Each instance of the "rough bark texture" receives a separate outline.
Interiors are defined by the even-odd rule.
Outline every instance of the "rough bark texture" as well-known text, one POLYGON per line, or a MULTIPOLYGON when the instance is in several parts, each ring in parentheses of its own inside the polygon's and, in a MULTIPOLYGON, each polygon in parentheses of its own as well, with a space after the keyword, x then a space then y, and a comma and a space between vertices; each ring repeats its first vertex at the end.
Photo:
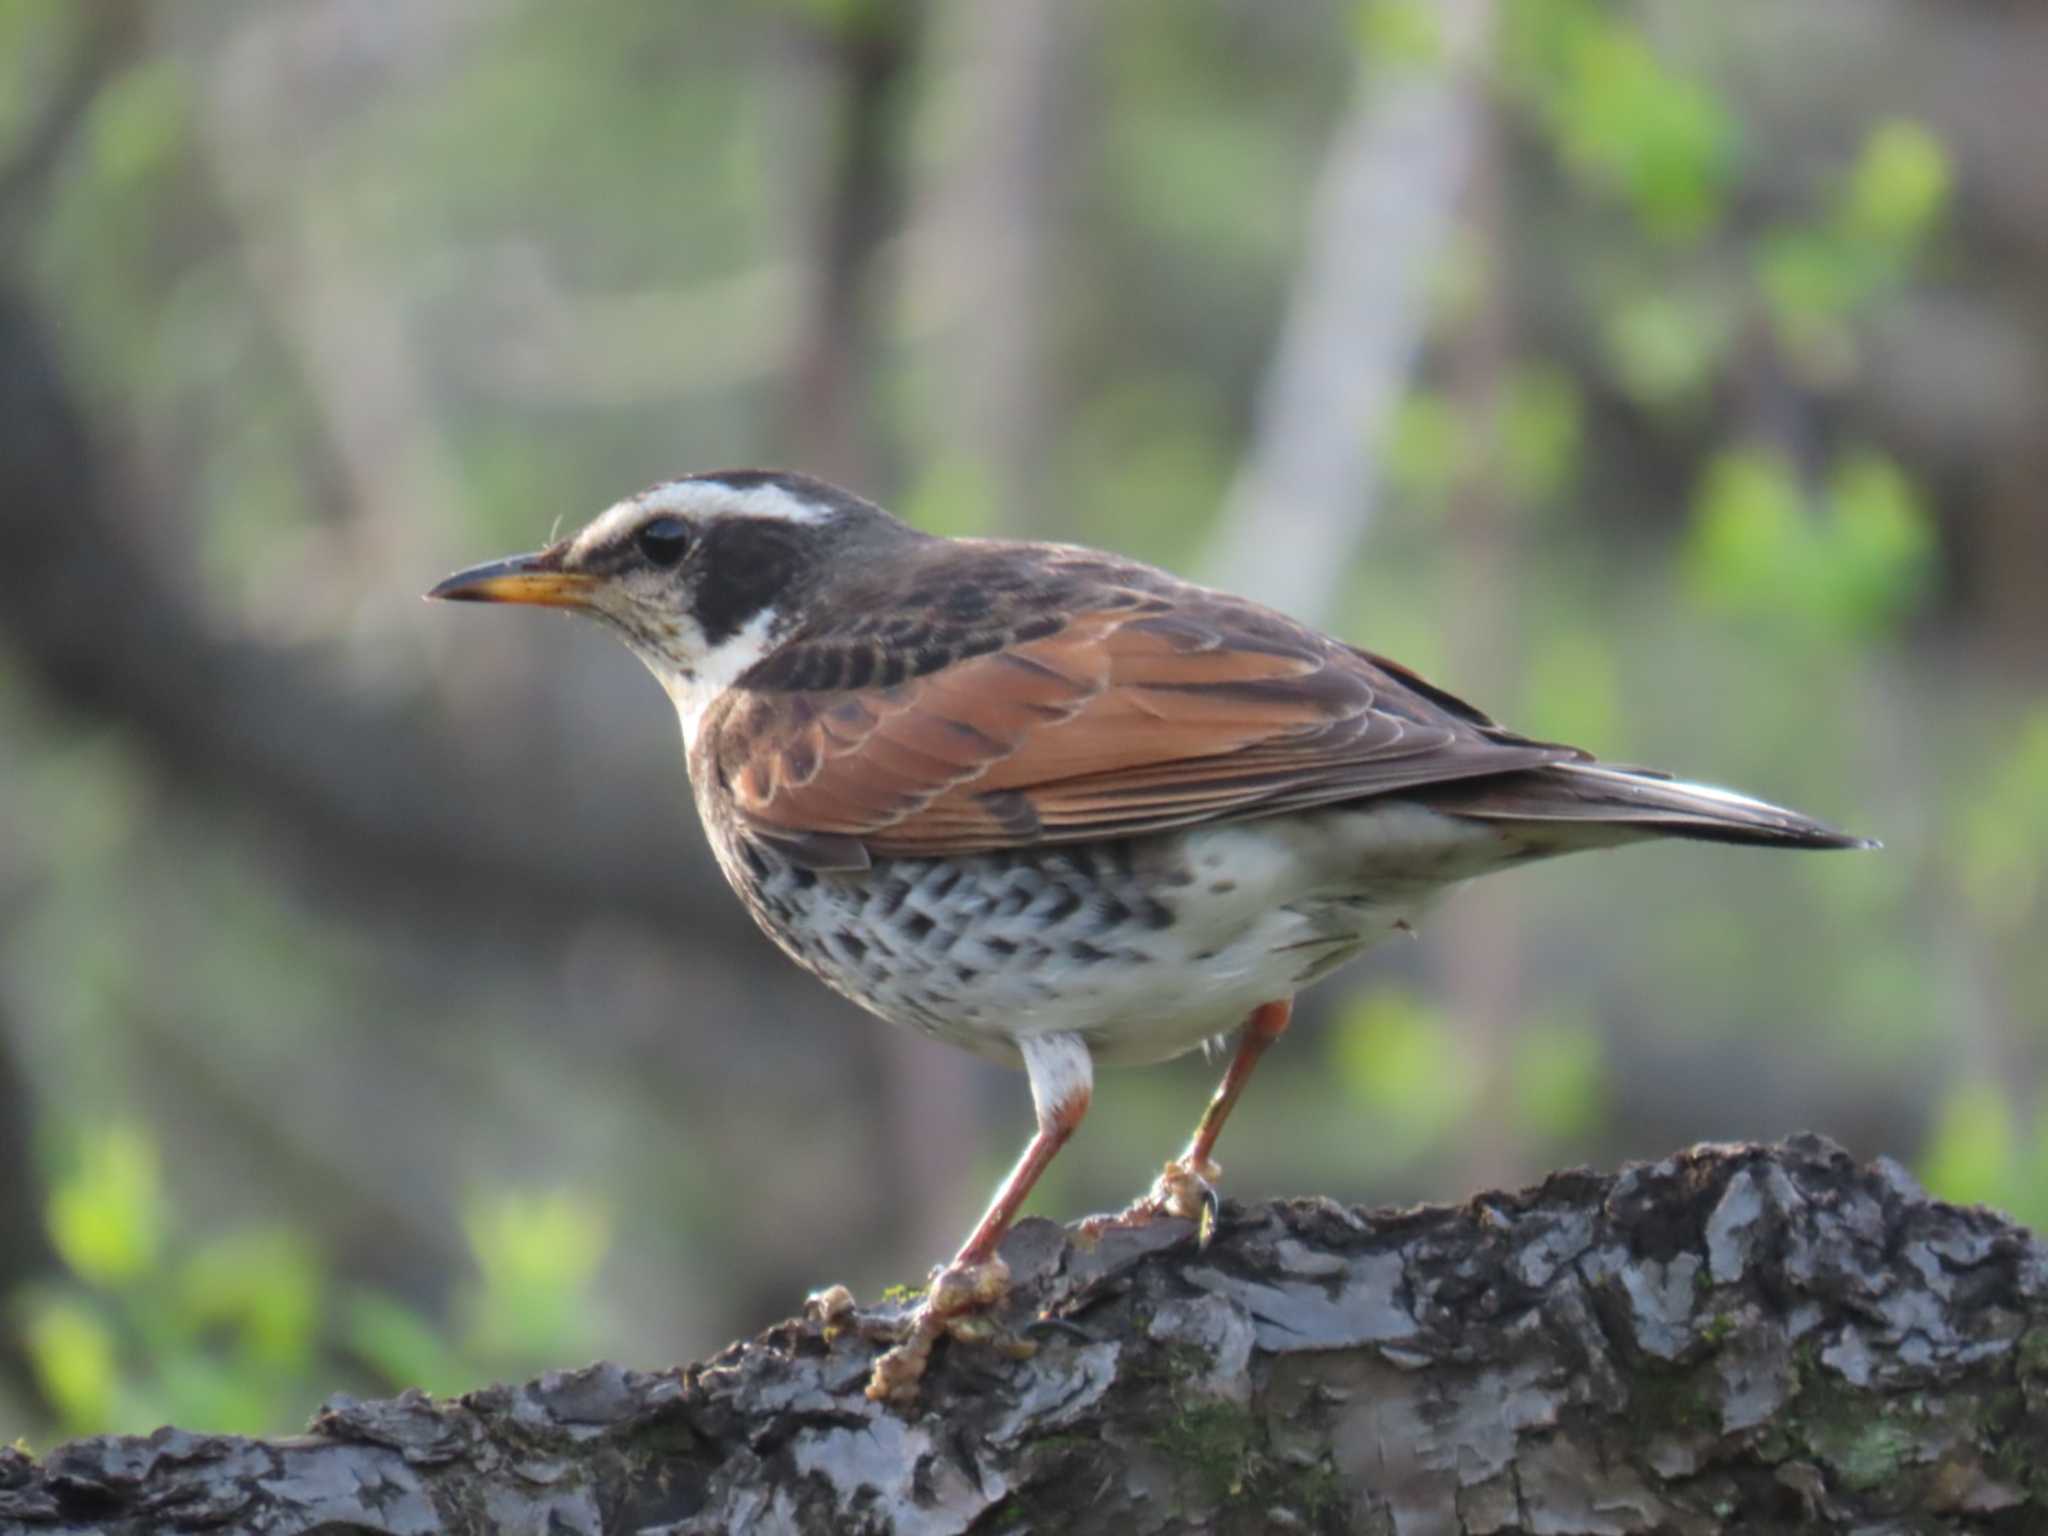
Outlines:
POLYGON ((1535 1189, 1444 1207, 1366 1213, 1315 1200, 1227 1211, 1213 1246, 1198 1253, 1183 1222, 1110 1235, 1092 1250, 1048 1222, 1025 1223, 1005 1248, 1017 1281, 1008 1321, 1040 1345, 1022 1361, 985 1346, 943 1344, 915 1413, 884 1412, 861 1394, 876 1344, 795 1320, 698 1366, 647 1375, 604 1364, 444 1402, 332 1400, 303 1438, 258 1442, 172 1431, 62 1445, 40 1462, 0 1449, 0 1531, 13 1532, 895 1532, 1356 1531, 1398 1533, 2036 1532, 2048 1529, 2048 1250, 1991 1212, 1932 1203, 1892 1164, 1860 1168, 1830 1143, 1805 1137, 1776 1148, 1707 1146, 1612 1176, 1562 1172, 1535 1189))

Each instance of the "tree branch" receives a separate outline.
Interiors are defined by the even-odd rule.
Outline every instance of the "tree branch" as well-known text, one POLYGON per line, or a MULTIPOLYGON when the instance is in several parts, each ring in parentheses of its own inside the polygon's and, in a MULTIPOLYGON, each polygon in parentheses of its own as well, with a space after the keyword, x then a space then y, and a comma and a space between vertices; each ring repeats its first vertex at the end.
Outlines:
POLYGON ((943 1345, 917 1410, 905 1417, 870 1404, 861 1392, 877 1347, 862 1331, 793 1320, 695 1367, 649 1375, 601 1364, 447 1402, 331 1400, 305 1437, 261 1442, 167 1430, 60 1446, 41 1462, 0 1450, 0 1531, 19 1532, 438 1530, 727 1532, 1273 1531, 1497 1532, 2038 1531, 2048 1511, 2048 1250, 1992 1212, 1933 1203, 1892 1163, 1860 1168, 1836 1146, 1808 1136, 1777 1147, 1705 1146, 1612 1176, 1566 1171, 1521 1194, 1486 1194, 1463 1206, 1360 1213, 1320 1200, 1230 1210, 1206 1253, 1176 1221, 1111 1235, 1092 1248, 1044 1221, 1023 1224, 1005 1247, 1017 1284, 1002 1321, 1040 1346, 1024 1360, 985 1346, 943 1345))

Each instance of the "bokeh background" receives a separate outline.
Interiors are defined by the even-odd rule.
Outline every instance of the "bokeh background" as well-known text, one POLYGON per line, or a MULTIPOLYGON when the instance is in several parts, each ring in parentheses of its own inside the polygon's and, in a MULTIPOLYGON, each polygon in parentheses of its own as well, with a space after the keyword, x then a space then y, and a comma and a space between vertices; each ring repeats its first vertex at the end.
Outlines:
MULTIPOLYGON (((885 1030, 795 972, 754 934, 703 851, 666 701, 605 635, 539 615, 428 608, 418 594, 454 566, 526 548, 649 482, 691 469, 773 462, 845 481, 934 530, 1090 540, 1255 593, 1407 662, 1528 732, 1746 787, 1887 840, 1882 855, 1806 857, 1674 845, 1566 862, 1459 893, 1423 932, 1320 987, 1222 1143, 1232 1195, 1444 1200, 1558 1167, 1809 1127, 1912 1165, 1940 1193, 2048 1216, 2048 1118, 2042 1111, 2048 848, 2048 10, 2029 0, 1119 0, 618 0, 597 8, 524 0, 8 0, 0 6, 0 1439, 122 1428, 284 1429, 335 1388, 448 1390, 606 1354, 644 1367, 702 1356, 838 1280, 869 1297, 949 1253, 1030 1125, 1022 1078, 885 1030)), ((1067 1216, 1127 1199, 1188 1131, 1216 1070, 1199 1058, 1103 1078, 1092 1116, 1032 1207, 1067 1216)))

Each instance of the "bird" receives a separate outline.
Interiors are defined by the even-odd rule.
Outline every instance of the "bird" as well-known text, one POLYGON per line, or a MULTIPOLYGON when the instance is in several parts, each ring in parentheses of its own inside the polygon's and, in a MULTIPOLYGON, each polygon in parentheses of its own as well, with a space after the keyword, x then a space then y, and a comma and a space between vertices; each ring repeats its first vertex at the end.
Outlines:
POLYGON ((1436 896, 1464 880, 1566 853, 1665 837, 1803 850, 1875 846, 1780 805, 1520 735, 1405 667, 1249 600, 1092 547, 926 534, 852 492, 795 472, 743 468, 694 474, 652 485, 539 551, 463 569, 432 588, 429 598, 564 608, 600 620, 648 667, 674 704, 696 807, 720 870, 757 925, 798 965, 882 1020, 1025 1070, 1035 1111, 1035 1133, 952 1261, 940 1268, 867 1384, 874 1399, 910 1403, 939 1338, 980 1336, 1008 1277, 997 1250, 1029 1191, 1088 1111, 1096 1065, 1155 1063, 1241 1031, 1235 1051, 1189 1142, 1119 1221, 1173 1215, 1214 1223, 1217 1139, 1262 1055, 1288 1027, 1294 995, 1392 933, 1407 931, 1436 896))

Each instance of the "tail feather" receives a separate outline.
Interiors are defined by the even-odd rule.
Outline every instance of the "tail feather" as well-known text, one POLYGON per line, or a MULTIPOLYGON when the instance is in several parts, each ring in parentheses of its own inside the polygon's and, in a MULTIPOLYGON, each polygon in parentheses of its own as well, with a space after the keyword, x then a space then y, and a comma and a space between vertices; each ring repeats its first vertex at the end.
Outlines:
POLYGON ((1652 836, 1668 836, 1737 844, 1807 849, 1863 849, 1881 846, 1872 840, 1853 836, 1794 811, 1718 787, 1676 780, 1657 771, 1572 762, 1451 786, 1431 798, 1439 810, 1476 819, 1521 825, 1534 835, 1580 846, 1652 836))

